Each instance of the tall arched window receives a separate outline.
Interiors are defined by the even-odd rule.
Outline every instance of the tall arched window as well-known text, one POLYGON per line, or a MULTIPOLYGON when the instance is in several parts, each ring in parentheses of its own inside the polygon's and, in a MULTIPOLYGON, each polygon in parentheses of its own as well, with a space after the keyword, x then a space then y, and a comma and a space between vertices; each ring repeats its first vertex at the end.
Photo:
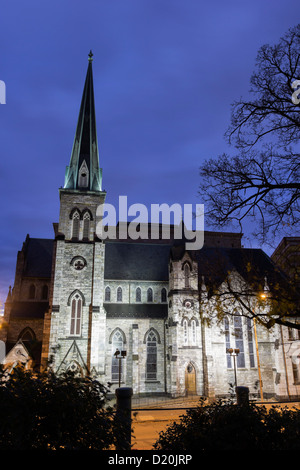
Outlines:
POLYGON ((121 352, 123 349, 123 344, 124 344, 122 332, 118 329, 114 334, 112 338, 112 368, 111 370, 112 382, 118 382, 119 378, 119 366, 120 368, 120 376, 122 382, 123 376, 123 363, 125 359, 118 359, 115 353, 117 349, 121 352))
POLYGON ((146 380, 156 380, 157 378, 157 339, 156 334, 152 331, 151 330, 147 336, 146 343, 147 352, 146 369, 146 380))
POLYGON ((186 346, 188 343, 188 323, 186 319, 183 322, 183 341, 186 346))
POLYGON ((79 237, 80 219, 80 215, 78 211, 77 210, 73 212, 72 219, 72 238, 78 239, 79 237))
POLYGON ((122 302, 122 289, 123 288, 119 287, 117 289, 117 302, 122 302))
POLYGON ((196 321, 193 319, 191 322, 191 328, 192 332, 191 330, 192 336, 192 344, 195 345, 196 343, 196 321))
POLYGON ((190 279, 189 281, 190 273, 190 268, 188 264, 186 263, 184 267, 184 276, 185 284, 185 288, 189 288, 190 284, 190 279))
POLYGON ((34 284, 31 284, 29 288, 29 299, 34 299, 36 294, 36 289, 34 284))
POLYGON ((250 363, 250 367, 255 367, 254 348, 253 339, 252 320, 249 318, 247 318, 247 327, 248 345, 249 355, 250 363))
POLYGON ((89 238, 90 222, 90 214, 87 212, 85 212, 83 216, 83 239, 87 239, 89 238))
POLYGON ((147 302, 153 302, 153 292, 152 288, 148 288, 147 293, 147 302))
POLYGON ((139 287, 137 287, 136 292, 136 302, 141 302, 141 288, 139 287))
POLYGON ((109 286, 108 285, 105 289, 105 302, 110 302, 111 298, 111 290, 109 286))
POLYGON ((70 335, 80 336, 81 332, 82 310, 82 299, 78 292, 73 297, 71 301, 71 314, 70 331, 70 335))
POLYGON ((164 288, 162 288, 161 293, 161 302, 163 303, 167 302, 167 290, 164 288))
POLYGON ((236 348, 239 349, 239 353, 237 357, 237 367, 241 368, 245 367, 244 345, 243 335, 242 320, 242 316, 237 314, 234 318, 234 332, 236 348))
MULTIPOLYGON (((227 317, 224 318, 224 324, 225 338, 226 352, 228 348, 229 350, 230 348, 230 334, 229 325, 229 321, 227 317)), ((229 353, 228 352, 226 356, 227 358, 227 368, 232 368, 232 364, 231 357, 229 353)))

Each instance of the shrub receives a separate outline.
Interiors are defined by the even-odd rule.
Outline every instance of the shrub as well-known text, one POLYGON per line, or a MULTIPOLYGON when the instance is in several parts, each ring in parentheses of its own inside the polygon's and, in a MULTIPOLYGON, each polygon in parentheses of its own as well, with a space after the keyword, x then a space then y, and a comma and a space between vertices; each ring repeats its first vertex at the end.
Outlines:
POLYGON ((239 451, 248 450, 300 450, 300 411, 295 408, 291 409, 272 406, 269 411, 263 406, 249 404, 249 406, 239 406, 230 402, 220 401, 206 405, 202 402, 197 408, 187 410, 186 414, 182 416, 180 421, 169 426, 165 432, 161 432, 158 439, 152 447, 157 450, 173 452, 189 452, 229 450, 239 451))
POLYGON ((107 406, 107 389, 99 382, 90 378, 79 378, 70 373, 63 374, 58 376, 52 373, 34 374, 21 368, 15 368, 12 373, 8 374, 1 368, 0 373, 0 450, 10 449, 25 450, 39 449, 43 450, 72 449, 88 449, 101 450, 111 448, 115 441, 113 410, 107 406))

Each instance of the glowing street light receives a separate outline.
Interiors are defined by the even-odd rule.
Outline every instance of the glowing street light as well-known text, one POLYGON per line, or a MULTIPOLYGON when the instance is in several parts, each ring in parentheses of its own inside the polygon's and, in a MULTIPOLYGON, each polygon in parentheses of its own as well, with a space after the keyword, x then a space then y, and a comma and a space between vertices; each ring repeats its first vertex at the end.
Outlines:
POLYGON ((241 350, 237 348, 235 349, 231 348, 227 348, 226 351, 226 352, 230 354, 231 358, 232 356, 234 360, 234 365, 235 383, 235 387, 237 387, 237 380, 236 363, 236 358, 238 355, 240 351, 241 350))

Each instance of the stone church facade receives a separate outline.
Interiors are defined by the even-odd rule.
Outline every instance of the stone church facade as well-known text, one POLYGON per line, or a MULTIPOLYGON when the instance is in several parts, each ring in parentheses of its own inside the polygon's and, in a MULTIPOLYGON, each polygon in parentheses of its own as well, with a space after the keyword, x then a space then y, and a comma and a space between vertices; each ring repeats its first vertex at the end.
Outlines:
POLYGON ((271 289, 281 275, 264 251, 242 248, 241 234, 220 232, 205 232, 203 249, 186 251, 184 239, 176 238, 174 225, 168 239, 161 237, 155 240, 146 237, 136 240, 117 235, 115 239, 104 239, 98 236, 97 226, 103 214, 99 210, 106 199, 106 193, 102 189, 102 171, 99 166, 92 70, 92 57, 90 56, 70 163, 66 170, 64 187, 59 190, 60 204, 59 222, 54 224, 55 237, 49 240, 27 237, 18 255, 14 285, 7 298, 0 338, 6 343, 7 355, 3 362, 9 366, 21 361, 36 369, 50 367, 58 373, 68 370, 97 377, 103 383, 111 383, 111 391, 120 385, 132 387, 134 395, 169 395, 174 397, 192 394, 210 397, 227 396, 236 376, 238 384, 248 386, 253 397, 263 391, 263 396, 282 399, 300 396, 300 378, 299 361, 295 360, 300 354, 300 338, 296 335, 290 343, 287 329, 275 327, 270 330, 260 329, 241 314, 240 306, 231 302, 229 314, 219 320, 213 290, 224 288, 225 273, 231 272, 233 282, 245 283, 246 266, 250 263, 257 268, 261 281, 258 291, 271 289), (231 349, 239 349, 238 357, 233 357, 227 352, 231 349))

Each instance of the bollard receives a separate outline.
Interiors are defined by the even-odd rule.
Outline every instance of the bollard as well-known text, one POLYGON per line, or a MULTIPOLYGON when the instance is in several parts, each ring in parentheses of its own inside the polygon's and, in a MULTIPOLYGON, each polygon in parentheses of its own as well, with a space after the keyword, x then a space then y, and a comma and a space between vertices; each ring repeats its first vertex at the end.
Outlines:
POLYGON ((116 388, 115 392, 117 401, 116 412, 116 425, 120 426, 120 432, 118 434, 116 446, 116 450, 122 450, 124 451, 131 450, 131 426, 132 422, 131 415, 131 399, 133 392, 132 388, 126 387, 116 388))
POLYGON ((244 386, 238 386, 236 387, 237 405, 244 406, 249 405, 249 388, 244 386))

